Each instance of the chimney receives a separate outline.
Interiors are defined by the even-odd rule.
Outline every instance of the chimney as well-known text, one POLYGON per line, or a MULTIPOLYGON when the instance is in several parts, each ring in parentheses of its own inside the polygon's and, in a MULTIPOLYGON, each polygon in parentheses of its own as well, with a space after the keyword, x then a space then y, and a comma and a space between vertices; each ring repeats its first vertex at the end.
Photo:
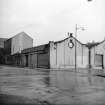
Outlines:
POLYGON ((73 37, 73 33, 70 33, 70 37, 73 37))

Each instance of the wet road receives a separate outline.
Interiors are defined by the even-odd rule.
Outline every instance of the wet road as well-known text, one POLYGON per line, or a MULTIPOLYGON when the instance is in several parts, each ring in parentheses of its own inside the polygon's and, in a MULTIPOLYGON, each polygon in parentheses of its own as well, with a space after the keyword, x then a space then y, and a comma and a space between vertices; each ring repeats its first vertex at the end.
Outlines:
POLYGON ((92 76, 91 74, 86 74, 78 73, 67 71, 50 71, 50 72, 43 70, 43 72, 39 70, 23 68, 9 67, 0 66, 0 101, 3 102, 5 102, 4 101, 8 103, 27 104, 42 105, 39 103, 45 101, 47 102, 52 104, 50 105, 105 105, 105 78, 96 76, 92 76))

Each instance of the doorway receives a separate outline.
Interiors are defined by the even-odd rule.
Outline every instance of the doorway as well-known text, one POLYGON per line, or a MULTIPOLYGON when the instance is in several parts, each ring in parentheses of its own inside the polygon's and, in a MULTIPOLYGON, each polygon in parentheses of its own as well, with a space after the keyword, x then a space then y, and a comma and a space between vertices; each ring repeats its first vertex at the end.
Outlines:
POLYGON ((104 68, 103 63, 103 55, 99 54, 96 54, 95 57, 95 64, 97 67, 101 67, 104 68))
POLYGON ((28 55, 26 55, 26 67, 28 67, 28 55))

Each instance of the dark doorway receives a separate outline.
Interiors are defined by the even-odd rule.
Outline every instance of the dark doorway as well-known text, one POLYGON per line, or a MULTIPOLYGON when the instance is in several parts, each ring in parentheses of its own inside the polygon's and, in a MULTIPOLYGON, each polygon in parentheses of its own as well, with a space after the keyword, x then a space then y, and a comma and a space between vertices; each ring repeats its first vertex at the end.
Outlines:
POLYGON ((103 63, 103 55, 99 54, 96 54, 95 57, 95 64, 97 67, 101 67, 104 68, 103 63))
POLYGON ((37 67, 39 68, 43 67, 41 68, 49 68, 49 58, 48 53, 39 53, 37 57, 37 67))
POLYGON ((26 55, 26 67, 28 67, 28 55, 26 55))
POLYGON ((101 55, 102 57, 102 69, 104 69, 103 61, 103 57, 105 56, 101 55))

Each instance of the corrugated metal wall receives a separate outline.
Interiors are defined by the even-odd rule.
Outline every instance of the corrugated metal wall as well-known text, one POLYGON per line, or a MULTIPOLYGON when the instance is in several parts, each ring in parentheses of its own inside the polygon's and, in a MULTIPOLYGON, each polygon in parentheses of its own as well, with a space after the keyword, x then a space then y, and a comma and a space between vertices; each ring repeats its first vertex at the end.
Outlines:
POLYGON ((90 62, 91 67, 96 69, 97 67, 98 69, 101 68, 99 69, 105 68, 105 41, 104 41, 99 44, 95 46, 90 49, 91 53, 90 58, 91 64, 90 62))
POLYGON ((22 66, 32 67, 33 68, 38 68, 36 67, 41 68, 39 67, 45 68, 49 68, 49 58, 50 60, 49 55, 49 44, 45 44, 47 45, 42 45, 40 46, 27 49, 22 52, 22 66))
POLYGON ((73 37, 69 37, 71 38, 68 38, 64 40, 56 42, 51 42, 50 45, 50 62, 51 68, 74 68, 75 66, 76 63, 77 68, 86 68, 88 65, 88 48, 86 47, 87 46, 81 43, 73 37), (73 44, 70 49, 69 43, 72 42, 73 44), (76 50, 75 49, 75 39, 76 41, 76 50), (76 52, 76 55, 75 54, 75 50, 76 52), (75 58, 76 57, 76 60, 75 58))
POLYGON ((30 62, 29 66, 35 68, 37 67, 37 54, 35 53, 31 54, 30 55, 30 62))
POLYGON ((40 68, 41 67, 45 68, 49 68, 49 54, 47 53, 31 53, 33 54, 29 54, 23 55, 22 60, 22 65, 27 67, 38 68, 36 67, 40 68), (27 59, 27 57, 28 57, 28 58, 27 59))
POLYGON ((37 62, 37 66, 40 67, 49 68, 49 57, 48 53, 39 53, 38 56, 37 62))

